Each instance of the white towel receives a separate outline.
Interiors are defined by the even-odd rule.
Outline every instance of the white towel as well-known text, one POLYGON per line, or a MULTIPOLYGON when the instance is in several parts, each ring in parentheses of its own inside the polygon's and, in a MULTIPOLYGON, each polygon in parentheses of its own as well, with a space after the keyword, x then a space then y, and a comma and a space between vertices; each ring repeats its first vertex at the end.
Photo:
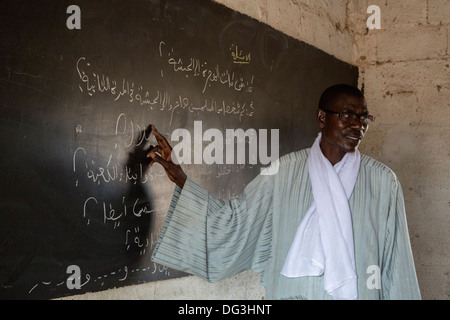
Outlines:
POLYGON ((308 159, 308 168, 311 181, 314 200, 301 222, 289 251, 281 274, 287 277, 315 276, 324 275, 324 289, 335 299, 357 299, 357 281, 355 265, 353 237, 351 214, 348 201, 353 191, 360 165, 360 154, 358 150, 346 154, 342 160, 333 167, 323 154, 320 148, 321 133, 320 132, 311 149, 308 159))

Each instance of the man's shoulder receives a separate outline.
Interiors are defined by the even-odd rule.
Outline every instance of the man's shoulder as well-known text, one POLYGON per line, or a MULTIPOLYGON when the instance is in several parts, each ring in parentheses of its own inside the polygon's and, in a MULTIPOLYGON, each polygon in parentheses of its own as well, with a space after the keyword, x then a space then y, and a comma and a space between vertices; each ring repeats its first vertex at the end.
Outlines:
POLYGON ((305 149, 294 151, 282 156, 279 160, 281 166, 292 165, 292 163, 305 163, 307 160, 311 149, 309 148, 305 148, 305 149))
POLYGON ((273 162, 272 161, 271 165, 262 169, 261 174, 264 176, 271 176, 279 178, 280 176, 284 176, 292 171, 293 168, 296 168, 300 170, 305 170, 307 167, 307 161, 310 150, 310 148, 292 152, 282 156, 273 162))
POLYGON ((398 180, 398 179, 394 171, 388 166, 380 161, 373 158, 369 156, 361 154, 361 168, 376 175, 388 177, 396 181, 398 180))

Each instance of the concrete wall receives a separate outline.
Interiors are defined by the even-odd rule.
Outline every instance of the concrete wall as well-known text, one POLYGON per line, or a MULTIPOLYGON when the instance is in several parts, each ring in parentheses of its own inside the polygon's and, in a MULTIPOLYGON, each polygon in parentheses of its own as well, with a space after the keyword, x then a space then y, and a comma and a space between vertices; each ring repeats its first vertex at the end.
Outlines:
MULTIPOLYGON (((361 151, 385 163, 396 172, 403 186, 412 246, 423 299, 448 299, 450 295, 450 101, 449 39, 450 35, 450 0, 219 0, 218 2, 268 24, 284 33, 313 45, 344 61, 357 65, 361 68, 360 83, 364 87, 369 109, 376 117, 376 121, 371 127, 361 147, 361 151), (370 30, 366 28, 366 20, 371 15, 366 12, 368 5, 378 5, 381 10, 381 30, 370 30)), ((257 274, 249 271, 214 284, 210 284, 193 276, 70 297, 67 299, 262 299, 265 294, 257 274)))
POLYGON ((421 290, 424 299, 448 299, 450 294, 450 65, 449 37, 450 33, 450 0, 396 0, 359 1, 351 15, 354 27, 355 43, 353 62, 361 67, 366 96, 370 110, 377 118, 375 123, 370 129, 360 151, 376 158, 390 166, 397 174, 403 187, 411 240, 421 290), (367 32, 361 24, 355 23, 365 17, 364 10, 369 4, 379 5, 382 16, 382 29, 367 32))

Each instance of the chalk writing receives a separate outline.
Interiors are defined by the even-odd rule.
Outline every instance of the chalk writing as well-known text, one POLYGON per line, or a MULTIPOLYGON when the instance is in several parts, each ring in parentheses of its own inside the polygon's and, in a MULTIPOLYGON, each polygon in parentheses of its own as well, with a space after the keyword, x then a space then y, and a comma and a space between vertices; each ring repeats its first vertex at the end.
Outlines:
MULTIPOLYGON (((113 151, 105 157, 100 158, 108 159, 102 163, 94 158, 90 157, 85 147, 80 146, 74 150, 72 158, 73 173, 81 173, 90 181, 98 185, 113 182, 130 183, 134 185, 139 184, 145 184, 156 180, 165 176, 164 170, 158 168, 148 173, 147 166, 141 162, 134 164, 123 164, 123 160, 117 159, 119 155, 118 149, 142 147, 142 149, 151 142, 151 135, 138 125, 131 120, 127 121, 126 115, 122 112, 117 118, 115 128, 115 132, 114 136, 120 138, 115 140, 113 151)), ((74 186, 78 186, 79 182, 77 178, 74 186)))
POLYGON ((233 63, 238 64, 249 64, 251 60, 251 53, 243 54, 241 49, 240 51, 237 45, 232 44, 232 45, 230 48, 231 54, 233 59, 233 63))
POLYGON ((144 255, 146 251, 146 250, 150 243, 148 237, 144 234, 139 234, 140 230, 139 226, 127 230, 126 233, 126 238, 125 243, 127 246, 126 250, 129 250, 132 245, 133 245, 137 246, 140 251, 139 253, 140 255, 144 255))
POLYGON ((88 224, 91 215, 102 216, 104 225, 110 221, 114 223, 114 229, 120 226, 120 220, 130 214, 136 217, 141 217, 145 214, 150 214, 158 212, 162 212, 168 209, 167 207, 153 208, 149 208, 149 205, 145 201, 138 198, 135 201, 126 199, 126 197, 122 197, 121 204, 117 205, 107 201, 100 201, 96 197, 90 196, 84 201, 82 217, 86 219, 88 224), (134 204, 131 206, 128 204, 130 203, 134 204))
MULTIPOLYGON (((37 283, 29 290, 29 294, 34 290, 40 285, 50 286, 54 283, 52 281, 43 281, 39 283, 37 283)), ((88 274, 85 275, 86 280, 84 283, 80 283, 80 288, 86 285, 91 279, 90 275, 88 274)), ((56 286, 60 286, 67 283, 65 282, 67 281, 61 281, 63 282, 58 282, 53 284, 56 286)))
MULTIPOLYGON (((141 163, 131 166, 125 164, 119 165, 112 162, 113 157, 116 157, 115 153, 108 156, 106 164, 99 164, 93 159, 87 157, 88 155, 84 147, 78 147, 73 154, 73 172, 78 174, 81 170, 86 179, 98 185, 113 182, 118 182, 126 184, 144 184, 155 181, 158 179, 163 179, 165 175, 164 171, 160 168, 148 172, 146 166, 141 163)), ((75 182, 76 188, 79 184, 78 177, 75 182)))
MULTIPOLYGON (((253 117, 255 110, 253 100, 245 101, 228 101, 224 99, 210 98, 202 98, 196 102, 190 97, 180 94, 158 89, 149 90, 125 78, 120 81, 115 80, 106 74, 95 71, 85 57, 82 57, 77 60, 76 67, 77 73, 82 83, 78 86, 81 92, 86 93, 91 97, 97 94, 110 94, 115 102, 122 99, 140 106, 147 106, 149 111, 156 110, 170 112, 171 116, 169 125, 172 123, 174 112, 182 110, 192 113, 216 113, 224 116, 233 115, 238 116, 240 121, 245 117, 253 117)), ((222 72, 217 64, 213 70, 202 71, 206 78, 203 90, 203 93, 212 82, 219 82, 233 88, 238 91, 245 89, 248 93, 253 91, 253 75, 249 81, 244 81, 244 78, 235 79, 235 74, 228 71, 222 72)), ((190 68, 174 67, 176 71, 185 71, 190 68)))
POLYGON ((78 86, 81 92, 86 92, 90 97, 97 93, 107 93, 113 96, 115 102, 121 98, 127 98, 128 102, 132 103, 135 102, 141 105, 149 105, 151 109, 157 102, 158 96, 157 94, 155 98, 155 91, 153 94, 149 91, 131 81, 124 78, 118 81, 103 73, 99 73, 93 69, 92 71, 91 63, 87 61, 85 57, 81 57, 77 60, 76 69, 82 84, 78 86))
MULTIPOLYGON (((129 147, 138 147, 143 145, 151 139, 151 136, 149 132, 147 134, 146 130, 131 120, 127 121, 126 113, 121 113, 117 118, 116 122, 115 131, 116 136, 120 135, 128 138, 126 142, 124 143, 124 147, 128 148, 129 147)), ((114 148, 117 149, 117 143, 114 148)))
MULTIPOLYGON (((216 64, 211 67, 209 67, 208 63, 197 58, 190 57, 188 58, 174 58, 175 54, 173 48, 168 48, 165 42, 161 41, 159 45, 159 53, 161 58, 167 58, 167 62, 172 68, 173 72, 183 72, 186 77, 192 76, 193 77, 201 77, 204 81, 202 93, 205 93, 208 87, 209 87, 214 83, 231 89, 237 91, 241 91, 251 93, 253 90, 254 75, 247 78, 243 76, 238 75, 234 72, 230 72, 227 68, 223 68, 216 64)), ((250 54, 246 55, 243 59, 239 52, 236 56, 236 61, 243 61, 249 64, 250 60, 250 54)))
POLYGON ((229 165, 225 164, 217 167, 217 172, 215 176, 215 178, 220 178, 226 175, 228 175, 234 173, 239 173, 246 170, 247 169, 252 169, 254 165, 250 164, 243 164, 229 165))
MULTIPOLYGON (((150 171, 141 156, 151 143, 153 138, 147 128, 141 125, 136 119, 119 110, 115 117, 108 134, 101 147, 92 145, 87 128, 84 123, 77 123, 74 131, 79 142, 72 152, 72 169, 74 177, 74 188, 83 192, 79 206, 80 214, 86 225, 98 227, 100 225, 119 235, 120 252, 124 254, 134 254, 142 256, 152 252, 157 243, 159 230, 149 232, 148 217, 162 219, 168 209, 169 203, 154 197, 149 203, 145 195, 149 188, 144 186, 167 178, 163 167, 156 167, 150 171), (112 196, 104 197, 105 190, 120 190, 112 196), (133 192, 127 192, 120 184, 130 186, 133 192), (136 193, 133 190, 144 190, 136 193)), ((170 72, 170 82, 174 78, 178 81, 196 81, 198 92, 186 92, 176 88, 148 87, 127 77, 111 76, 106 70, 100 71, 91 60, 83 56, 78 59, 75 66, 79 91, 89 98, 101 97, 112 103, 129 104, 153 115, 157 112, 166 113, 170 127, 175 117, 188 115, 213 114, 222 117, 234 117, 238 121, 255 116, 256 108, 250 94, 254 91, 255 76, 251 74, 238 74, 242 69, 236 71, 202 59, 197 56, 184 57, 177 54, 171 46, 162 41, 158 45, 161 73, 155 76, 161 78, 161 87, 169 76, 163 72, 170 72), (213 87, 227 90, 225 97, 215 97, 213 87)), ((94 276, 88 274, 83 285, 96 282, 103 286, 107 279, 124 282, 132 273, 141 272, 170 274, 170 268, 153 263, 143 268, 130 269, 126 266, 112 272, 94 276)), ((232 173, 247 169, 245 165, 219 167, 204 173, 208 178, 219 179, 232 173)), ((236 45, 231 53, 234 63, 249 64, 251 60, 251 53, 245 53, 236 45)), ((234 198, 239 192, 240 188, 233 185, 230 189, 222 189, 218 192, 225 198, 234 198)), ((33 292, 40 286, 51 286, 57 284, 43 281, 33 286, 29 292, 33 292)))
MULTIPOLYGON (((148 128, 143 128, 132 120, 127 118, 126 113, 119 113, 112 129, 110 152, 101 154, 95 148, 95 154, 91 155, 92 151, 88 148, 80 146, 75 149, 72 156, 72 167, 75 178, 75 188, 78 188, 81 184, 85 185, 93 183, 94 188, 90 196, 86 196, 84 201, 81 205, 81 213, 88 226, 93 221, 111 227, 114 232, 122 233, 124 238, 123 244, 125 248, 121 253, 128 252, 138 253, 145 256, 149 249, 153 249, 155 244, 153 233, 148 234, 148 220, 144 220, 147 227, 140 229, 140 218, 151 215, 157 217, 168 210, 166 202, 158 206, 159 199, 154 199, 151 206, 145 195, 141 192, 134 196, 130 194, 124 195, 117 194, 107 200, 102 197, 103 189, 98 187, 109 184, 115 184, 111 187, 116 188, 118 183, 134 186, 144 185, 166 176, 163 168, 155 169, 148 173, 147 166, 143 161, 146 154, 145 149, 149 147, 152 137, 148 128), (120 158, 121 153, 128 155, 127 159, 120 158), (128 148, 133 153, 124 153, 128 148)), ((82 125, 78 124, 75 129, 78 134, 83 135, 82 125)))
MULTIPOLYGON (((130 274, 137 273, 144 273, 157 274, 155 273, 163 274, 170 277, 170 269, 166 266, 161 265, 154 263, 150 263, 148 266, 139 268, 129 269, 128 266, 124 266, 116 270, 108 272, 109 273, 99 275, 94 277, 89 274, 85 274, 85 279, 83 283, 81 283, 81 287, 98 282, 101 282, 100 286, 103 286, 106 279, 110 279, 113 281, 123 282, 128 278, 130 274)), ((33 284, 27 294, 30 294, 35 291, 39 290, 39 287, 45 287, 49 288, 61 286, 66 284, 66 279, 62 281, 43 281, 33 284)), ((143 282, 145 281, 134 281, 137 283, 143 282)))

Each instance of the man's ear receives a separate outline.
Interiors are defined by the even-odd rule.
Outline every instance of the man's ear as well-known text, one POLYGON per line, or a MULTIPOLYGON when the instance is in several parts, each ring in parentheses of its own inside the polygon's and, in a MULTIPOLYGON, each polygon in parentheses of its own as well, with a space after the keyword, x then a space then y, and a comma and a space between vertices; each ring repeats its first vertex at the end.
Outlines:
POLYGON ((324 127, 326 123, 326 114, 323 110, 319 109, 317 111, 317 119, 318 125, 320 129, 324 128, 324 127))

